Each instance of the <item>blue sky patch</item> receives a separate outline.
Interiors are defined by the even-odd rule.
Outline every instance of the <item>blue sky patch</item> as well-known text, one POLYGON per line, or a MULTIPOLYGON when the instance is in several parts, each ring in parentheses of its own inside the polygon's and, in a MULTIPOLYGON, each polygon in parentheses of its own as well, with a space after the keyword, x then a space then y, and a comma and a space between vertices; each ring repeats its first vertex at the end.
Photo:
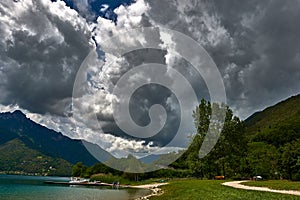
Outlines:
MULTIPOLYGON (((80 0, 63 0, 66 4, 69 7, 79 12, 79 14, 88 20, 96 20, 98 16, 115 21, 116 21, 117 17, 117 16, 113 11, 113 10, 121 5, 130 5, 135 0, 87 0, 89 5, 88 6, 88 12, 90 13, 83 12, 80 9, 78 5, 80 4, 80 0)), ((50 0, 54 2, 57 0, 50 0)))

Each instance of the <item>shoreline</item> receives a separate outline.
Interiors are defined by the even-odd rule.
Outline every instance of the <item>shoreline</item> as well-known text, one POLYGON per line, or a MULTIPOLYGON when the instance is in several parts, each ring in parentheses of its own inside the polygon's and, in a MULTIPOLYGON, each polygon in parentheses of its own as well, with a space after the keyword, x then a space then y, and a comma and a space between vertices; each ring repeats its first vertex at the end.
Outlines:
MULTIPOLYGON (((151 194, 148 194, 148 195, 136 198, 135 200, 142 200, 149 199, 149 197, 162 195, 164 193, 161 188, 158 187, 169 184, 167 183, 151 183, 153 184, 137 185, 119 185, 120 188, 126 188, 143 189, 147 189, 151 191, 151 194)), ((81 183, 60 182, 49 181, 45 181, 44 184, 64 185, 72 185, 91 186, 108 186, 113 187, 113 184, 105 183, 103 182, 99 183, 95 182, 81 183)))
POLYGON ((160 188, 159 187, 161 186, 169 184, 170 183, 152 183, 154 184, 149 184, 133 186, 129 186, 132 188, 143 189, 148 189, 152 191, 152 193, 148 195, 140 197, 134 200, 145 200, 149 199, 149 197, 155 196, 159 196, 163 194, 165 192, 160 188))

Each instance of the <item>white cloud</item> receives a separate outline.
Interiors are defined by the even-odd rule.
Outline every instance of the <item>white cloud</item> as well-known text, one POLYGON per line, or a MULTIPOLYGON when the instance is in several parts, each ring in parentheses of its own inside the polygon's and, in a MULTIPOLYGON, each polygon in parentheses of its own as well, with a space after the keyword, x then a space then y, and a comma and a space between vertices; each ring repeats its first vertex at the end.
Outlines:
POLYGON ((105 12, 109 7, 109 5, 107 4, 102 4, 100 10, 100 12, 105 12))

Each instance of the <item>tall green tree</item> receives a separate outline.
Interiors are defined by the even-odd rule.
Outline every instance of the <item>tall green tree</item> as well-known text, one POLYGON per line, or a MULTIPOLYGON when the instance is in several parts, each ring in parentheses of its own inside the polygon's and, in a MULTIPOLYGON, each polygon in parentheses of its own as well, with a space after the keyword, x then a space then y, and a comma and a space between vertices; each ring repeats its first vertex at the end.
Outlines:
POLYGON ((186 151, 188 168, 191 170, 192 175, 196 177, 203 178, 206 172, 206 164, 203 159, 202 162, 199 157, 199 151, 209 127, 210 118, 211 114, 211 106, 210 102, 205 101, 207 100, 202 99, 200 103, 193 112, 193 115, 195 127, 197 131, 197 133, 193 136, 192 141, 187 151, 186 151))
POLYGON ((214 153, 214 159, 216 160, 217 168, 222 171, 222 175, 231 177, 232 176, 242 173, 241 167, 241 158, 245 155, 246 149, 246 142, 244 132, 244 126, 242 121, 237 117, 233 116, 233 112, 227 106, 226 116, 224 124, 219 140, 212 152, 212 156, 214 153))
POLYGON ((196 108, 193 114, 194 121, 197 132, 194 137, 186 153, 186 157, 189 168, 194 176, 199 177, 205 177, 211 178, 216 175, 227 175, 227 170, 230 177, 237 173, 241 173, 240 166, 241 158, 245 153, 246 149, 244 133, 244 126, 242 121, 237 117, 233 116, 232 110, 224 104, 212 104, 202 99, 200 103, 196 108), (199 151, 202 144, 208 131, 208 130, 217 132, 219 134, 219 140, 215 146, 207 156, 201 159, 199 157, 199 151))

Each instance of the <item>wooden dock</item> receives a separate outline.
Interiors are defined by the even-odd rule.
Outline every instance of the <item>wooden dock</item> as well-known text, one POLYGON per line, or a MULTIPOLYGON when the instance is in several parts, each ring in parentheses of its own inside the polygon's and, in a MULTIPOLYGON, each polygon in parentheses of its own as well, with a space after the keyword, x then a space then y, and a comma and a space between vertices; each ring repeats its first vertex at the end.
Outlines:
POLYGON ((104 183, 100 182, 90 182, 78 183, 62 182, 48 181, 43 182, 46 184, 62 185, 66 185, 70 186, 72 185, 87 186, 108 186, 113 187, 113 184, 104 183))

